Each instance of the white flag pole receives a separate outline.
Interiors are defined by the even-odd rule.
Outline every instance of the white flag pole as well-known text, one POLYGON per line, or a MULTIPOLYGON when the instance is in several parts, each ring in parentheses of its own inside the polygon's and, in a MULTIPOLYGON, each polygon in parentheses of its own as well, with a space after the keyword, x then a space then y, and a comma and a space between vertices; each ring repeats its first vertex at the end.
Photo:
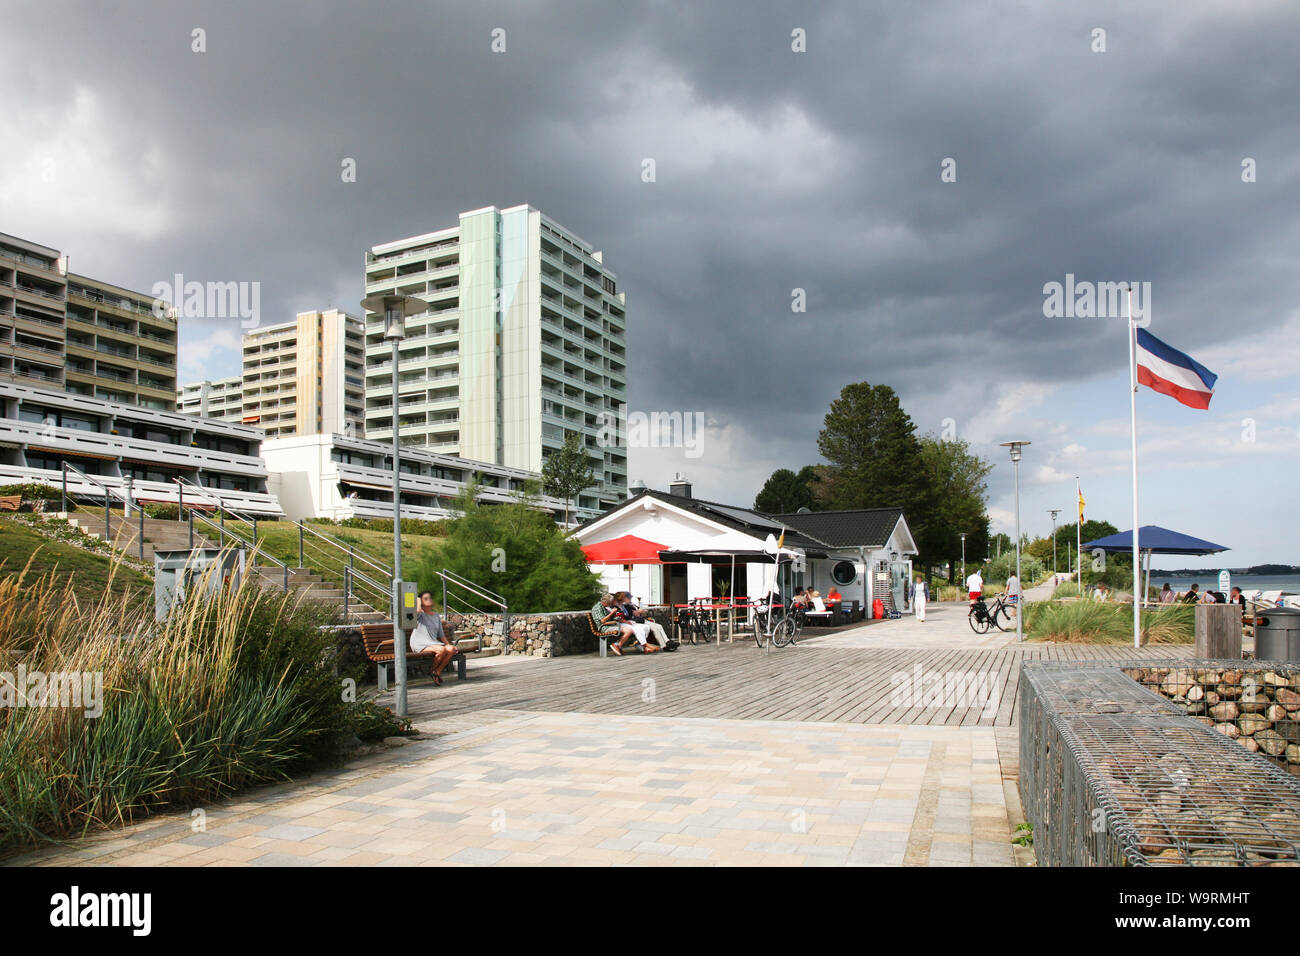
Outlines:
POLYGON ((1133 639, 1135 648, 1140 647, 1141 578, 1141 570, 1139 537, 1136 399, 1137 388, 1136 357, 1136 329, 1133 322, 1131 302, 1131 283, 1127 288, 1130 388, 1132 487, 1132 553, 1134 584, 1133 591, 1133 639))
POLYGON ((1079 476, 1076 476, 1076 508, 1077 524, 1076 529, 1077 533, 1076 548, 1076 581, 1080 600, 1085 596, 1083 592, 1081 531, 1083 519, 1082 510, 1079 506, 1079 502, 1082 498, 1079 476))

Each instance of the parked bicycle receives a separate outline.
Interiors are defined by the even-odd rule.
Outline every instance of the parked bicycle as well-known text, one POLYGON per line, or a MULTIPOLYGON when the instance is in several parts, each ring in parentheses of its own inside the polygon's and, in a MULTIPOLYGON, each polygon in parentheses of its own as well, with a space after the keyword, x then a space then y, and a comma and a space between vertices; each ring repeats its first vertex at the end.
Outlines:
POLYGON ((717 634, 717 623, 710 614, 704 599, 695 599, 687 606, 678 608, 677 621, 679 642, 684 643, 689 639, 692 644, 707 644, 715 641, 717 634))
POLYGON ((756 644, 761 648, 769 641, 780 648, 795 643, 802 628, 803 617, 801 608, 790 608, 784 605, 774 605, 768 600, 761 600, 754 603, 754 618, 753 627, 756 644))
POLYGON ((992 626, 1004 631, 1014 629, 1014 621, 1015 605, 1009 602, 1006 593, 997 594, 992 604, 987 604, 982 596, 972 604, 968 613, 968 621, 972 629, 979 634, 987 633, 992 626))

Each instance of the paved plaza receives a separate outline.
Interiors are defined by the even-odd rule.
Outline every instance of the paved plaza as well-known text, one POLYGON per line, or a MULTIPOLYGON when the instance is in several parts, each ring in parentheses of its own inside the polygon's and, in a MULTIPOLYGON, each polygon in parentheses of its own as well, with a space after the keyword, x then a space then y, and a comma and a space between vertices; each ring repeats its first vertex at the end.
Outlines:
MULTIPOLYGON (((1118 660, 1140 656, 1130 648, 1014 644, 1014 635, 975 636, 965 624, 965 605, 934 605, 925 624, 906 619, 847 629, 782 649, 759 649, 750 638, 648 656, 503 659, 473 663, 467 681, 449 680, 439 689, 420 679, 410 688, 410 710, 423 737, 292 783, 254 790, 230 802, 165 816, 9 861, 29 865, 1007 865, 1026 863, 1032 852, 1010 843, 1021 814, 1017 791, 1016 700, 1021 659, 1118 660), (926 700, 908 693, 929 675, 977 675, 987 696, 926 700)), ((1190 648, 1168 648, 1160 656, 1184 656, 1190 648)))

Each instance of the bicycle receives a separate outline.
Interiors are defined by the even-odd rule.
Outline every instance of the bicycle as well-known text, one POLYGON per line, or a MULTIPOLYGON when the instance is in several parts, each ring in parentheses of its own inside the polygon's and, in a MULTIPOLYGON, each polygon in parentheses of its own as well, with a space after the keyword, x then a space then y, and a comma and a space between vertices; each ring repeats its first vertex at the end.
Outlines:
POLYGON ((968 612, 968 623, 975 632, 981 634, 987 633, 991 627, 997 627, 1001 632, 1013 629, 1013 611, 1014 605, 1007 601, 1007 595, 1003 592, 997 594, 991 607, 985 603, 983 596, 975 601, 968 612))
POLYGON ((754 604, 754 635, 757 646, 761 648, 769 641, 781 648, 794 643, 802 628, 802 608, 791 609, 781 605, 773 606, 770 601, 761 601, 754 604), (781 608, 779 616, 776 612, 777 608, 781 608))
POLYGON ((678 624, 679 642, 684 643, 688 638, 693 645, 711 643, 715 638, 717 625, 707 613, 699 600, 695 600, 685 607, 678 608, 678 624))

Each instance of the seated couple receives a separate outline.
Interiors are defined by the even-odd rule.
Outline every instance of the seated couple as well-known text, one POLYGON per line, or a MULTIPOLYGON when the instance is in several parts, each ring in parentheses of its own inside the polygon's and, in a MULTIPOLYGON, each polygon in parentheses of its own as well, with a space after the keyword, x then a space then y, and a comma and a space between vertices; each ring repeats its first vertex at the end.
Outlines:
POLYGON ((427 590, 420 593, 416 627, 412 630, 409 641, 412 656, 433 656, 432 677, 435 685, 442 686, 441 673, 457 652, 457 646, 446 637, 440 617, 435 611, 432 593, 427 590))
POLYGON ((650 619, 647 611, 634 605, 630 594, 624 591, 613 594, 607 593, 602 596, 599 604, 594 606, 591 613, 599 635, 610 639, 609 648, 617 655, 621 655, 623 647, 629 639, 635 638, 645 654, 662 650, 669 642, 662 626, 650 619), (657 643, 650 643, 652 637, 657 643))

